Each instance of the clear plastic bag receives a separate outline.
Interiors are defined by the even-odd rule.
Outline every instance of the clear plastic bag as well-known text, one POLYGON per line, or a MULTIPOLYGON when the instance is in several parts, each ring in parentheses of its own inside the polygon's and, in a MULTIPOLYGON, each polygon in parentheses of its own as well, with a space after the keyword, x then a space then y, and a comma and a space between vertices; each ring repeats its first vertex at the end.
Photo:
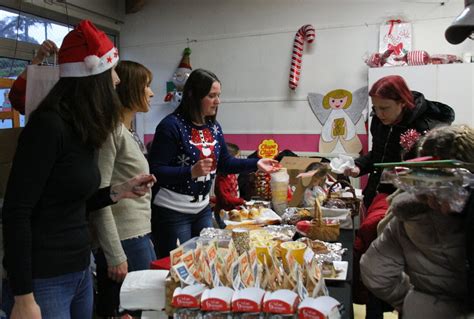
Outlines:
POLYGON ((436 201, 440 206, 444 205, 448 205, 451 212, 462 212, 470 193, 467 189, 468 186, 474 185, 474 175, 466 169, 458 168, 452 169, 416 168, 397 167, 390 169, 385 169, 382 174, 381 183, 390 183, 398 188, 416 195, 421 199, 427 199, 436 201))

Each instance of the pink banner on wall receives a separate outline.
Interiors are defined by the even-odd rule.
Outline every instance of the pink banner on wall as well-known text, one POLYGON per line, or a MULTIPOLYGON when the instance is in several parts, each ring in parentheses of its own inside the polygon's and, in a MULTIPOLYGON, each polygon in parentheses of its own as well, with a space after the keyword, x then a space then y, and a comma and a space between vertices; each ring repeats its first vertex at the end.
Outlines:
MULTIPOLYGON (((241 150, 248 151, 252 151, 257 150, 259 144, 265 139, 274 139, 279 146, 279 151, 287 149, 296 152, 317 152, 318 149, 320 134, 225 134, 225 138, 227 142, 230 142, 238 145, 241 150)), ((368 134, 357 134, 363 146, 364 154, 368 149, 368 134)), ((154 134, 145 134, 144 139, 145 145, 153 140, 154 134)), ((361 187, 364 188, 367 181, 367 175, 362 177, 361 178, 361 187)))
MULTIPOLYGON (((238 145, 241 150, 252 151, 257 149, 262 140, 269 139, 273 139, 278 143, 280 151, 286 149, 296 152, 317 152, 318 149, 320 134, 225 134, 225 140, 238 145)), ((363 145, 363 149, 367 150, 368 139, 366 134, 358 134, 359 138, 363 145)), ((153 140, 153 134, 146 134, 144 138, 145 144, 153 140)))

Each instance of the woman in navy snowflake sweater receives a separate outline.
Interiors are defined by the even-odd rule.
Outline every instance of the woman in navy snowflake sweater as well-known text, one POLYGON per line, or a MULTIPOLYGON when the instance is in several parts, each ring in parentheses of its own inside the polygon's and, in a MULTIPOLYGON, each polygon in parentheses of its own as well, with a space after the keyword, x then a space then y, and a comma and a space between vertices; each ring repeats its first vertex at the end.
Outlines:
POLYGON ((277 161, 269 159, 237 159, 230 155, 227 149, 221 127, 216 120, 218 106, 220 102, 221 84, 216 75, 211 72, 201 69, 196 69, 190 74, 183 91, 183 98, 177 109, 162 120, 157 126, 149 158, 151 172, 157 177, 158 182, 154 190, 154 197, 152 207, 152 231, 155 242, 155 249, 158 257, 166 257, 177 245, 177 238, 181 244, 193 237, 198 236, 201 230, 212 225, 212 215, 209 203, 209 193, 216 171, 228 173, 236 173, 252 171, 258 169, 268 172, 276 171, 279 166, 277 161))

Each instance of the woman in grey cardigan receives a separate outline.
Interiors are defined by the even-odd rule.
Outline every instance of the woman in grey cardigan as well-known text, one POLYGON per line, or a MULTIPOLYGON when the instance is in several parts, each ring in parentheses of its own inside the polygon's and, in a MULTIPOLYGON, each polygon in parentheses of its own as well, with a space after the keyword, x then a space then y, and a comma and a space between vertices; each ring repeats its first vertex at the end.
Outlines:
MULTIPOLYGON (((118 315, 119 295, 121 284, 126 275, 130 271, 149 269, 151 261, 157 259, 150 239, 151 227, 151 192, 141 198, 124 200, 115 205, 104 208, 91 215, 90 219, 96 239, 95 246, 99 247, 95 252, 97 268, 98 293, 96 303, 96 313, 105 317, 118 315)), ((99 152, 99 167, 101 175, 101 185, 109 185, 122 180, 127 180, 129 176, 133 176, 138 172, 149 172, 149 166, 144 154, 144 146, 132 127, 132 122, 137 112, 148 112, 153 93, 150 87, 152 79, 152 73, 145 67, 138 63, 130 61, 122 61, 116 66, 116 71, 121 80, 116 89, 122 104, 121 118, 122 123, 103 145, 99 152)))

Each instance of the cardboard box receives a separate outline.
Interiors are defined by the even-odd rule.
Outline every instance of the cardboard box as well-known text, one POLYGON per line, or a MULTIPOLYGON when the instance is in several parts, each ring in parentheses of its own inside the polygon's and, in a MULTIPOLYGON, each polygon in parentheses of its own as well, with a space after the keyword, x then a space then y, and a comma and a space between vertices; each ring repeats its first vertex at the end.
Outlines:
POLYGON ((18 138, 21 132, 22 128, 13 128, 11 129, 0 129, 0 192, 0 198, 3 198, 5 193, 7 183, 12 164, 12 161, 16 150, 18 138))
POLYGON ((287 171, 290 177, 289 182, 292 186, 296 185, 298 181, 295 177, 300 173, 304 172, 310 164, 320 162, 322 158, 295 157, 283 157, 280 163, 283 167, 287 168, 287 171))

